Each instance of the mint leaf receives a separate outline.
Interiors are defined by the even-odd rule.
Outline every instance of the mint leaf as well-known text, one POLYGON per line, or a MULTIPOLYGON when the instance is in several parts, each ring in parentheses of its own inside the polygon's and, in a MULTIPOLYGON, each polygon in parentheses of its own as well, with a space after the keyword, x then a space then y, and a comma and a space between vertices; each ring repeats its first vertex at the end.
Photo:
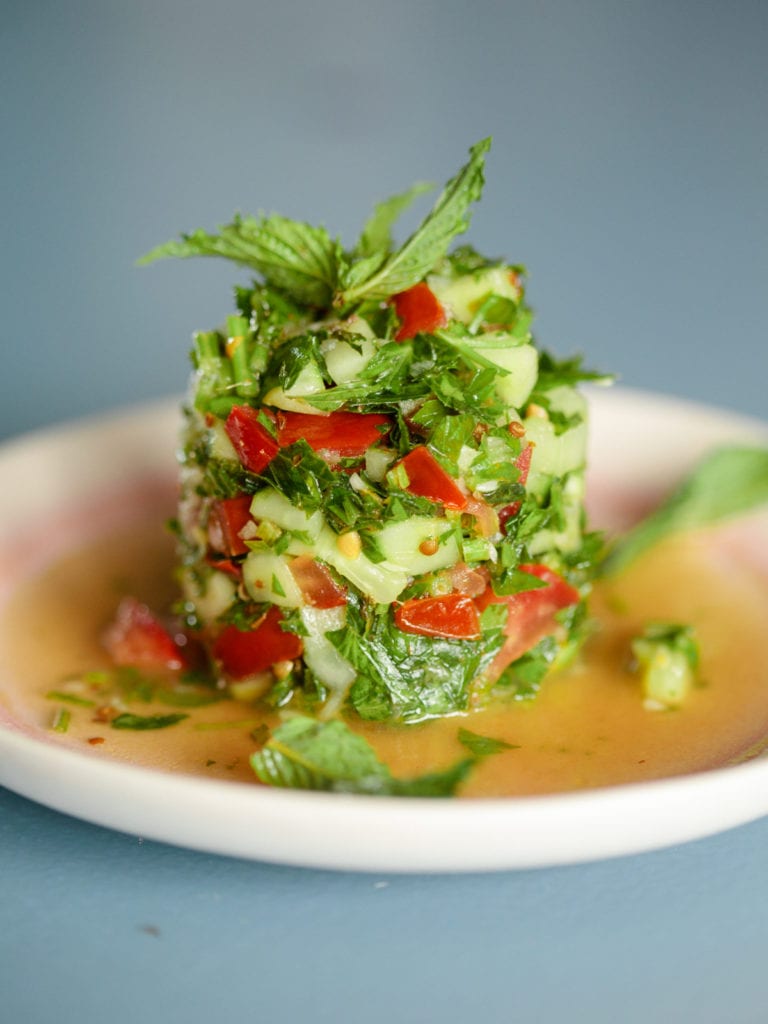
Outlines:
POLYGON ((509 743, 503 740, 482 736, 464 728, 460 728, 458 732, 458 740, 464 746, 476 757, 490 756, 508 750, 519 749, 519 745, 509 743))
POLYGON ((748 511, 768 501, 768 448, 734 446, 720 449, 708 455, 661 505, 645 519, 616 542, 610 550, 603 566, 603 572, 616 573, 621 571, 642 553, 666 537, 676 532, 714 525, 723 520, 748 511))
POLYGON ((358 674, 349 692, 349 701, 361 718, 369 720, 392 720, 410 723, 468 710, 470 683, 486 669, 500 649, 504 640, 501 624, 485 633, 481 640, 452 640, 406 633, 395 626, 388 606, 367 607, 350 592, 347 608, 347 625, 344 629, 327 632, 326 637, 353 666, 358 674))
POLYGON ((484 160, 492 142, 489 138, 476 143, 470 150, 470 159, 446 186, 427 217, 401 248, 375 269, 371 266, 369 276, 362 278, 354 266, 346 273, 336 305, 345 306, 363 299, 385 299, 412 286, 422 279, 446 253, 453 238, 466 230, 469 224, 469 206, 480 197, 482 191, 484 160))
POLYGON ((220 227, 218 234, 209 234, 200 228, 191 234, 183 234, 180 241, 171 241, 152 250, 138 261, 141 266, 168 257, 216 256, 229 259, 258 271, 268 285, 291 294, 298 302, 321 308, 328 307, 336 286, 341 253, 338 243, 331 240, 324 228, 290 220, 279 215, 258 218, 236 216, 231 224, 220 227))
POLYGON ((368 742, 339 721, 320 722, 304 716, 296 716, 277 728, 270 739, 261 750, 252 755, 251 764, 261 782, 271 786, 375 795, 430 796, 449 796, 466 776, 473 763, 471 759, 460 762, 444 772, 433 773, 411 780, 394 779, 368 742))
POLYGON ((475 763, 476 758, 467 758, 457 762, 444 771, 430 773, 410 780, 390 779, 388 795, 412 797, 446 797, 454 795, 455 791, 459 784, 466 779, 475 763))
POLYGON ((378 257, 381 264, 392 248, 391 228, 402 213, 408 208, 417 197, 433 189, 433 184, 420 181, 404 192, 391 197, 376 205, 373 213, 366 223, 356 248, 356 255, 362 258, 378 257))

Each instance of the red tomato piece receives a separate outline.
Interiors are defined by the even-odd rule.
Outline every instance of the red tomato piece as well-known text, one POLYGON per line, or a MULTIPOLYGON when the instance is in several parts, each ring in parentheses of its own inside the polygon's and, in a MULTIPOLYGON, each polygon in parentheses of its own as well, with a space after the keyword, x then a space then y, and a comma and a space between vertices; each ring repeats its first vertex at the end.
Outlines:
POLYGON ((238 581, 242 580, 242 564, 232 559, 209 554, 205 558, 205 562, 212 568, 217 571, 222 572, 238 581))
MULTIPOLYGON (((527 480, 530 468, 534 445, 529 442, 522 450, 514 463, 520 472, 519 483, 524 486, 527 480)), ((501 509, 498 514, 500 528, 506 533, 506 525, 507 521, 517 515, 522 504, 522 501, 515 501, 501 509)))
POLYGON ((422 282, 392 297, 392 301, 397 315, 401 321, 401 325, 395 336, 395 341, 403 341, 414 337, 419 333, 431 333, 447 324, 447 319, 444 309, 437 298, 426 283, 422 282))
POLYGON ((259 414, 253 407, 246 405, 232 407, 225 423, 225 430, 243 466, 254 474, 262 472, 279 451, 279 445, 259 420, 259 414))
POLYGON ((522 450, 514 462, 520 474, 519 483, 525 485, 529 474, 534 446, 530 441, 522 450))
POLYGON ((336 411, 327 416, 317 416, 310 414, 282 411, 277 414, 278 440, 281 447, 287 446, 303 438, 314 451, 328 450, 338 454, 340 458, 361 457, 370 446, 381 440, 384 427, 389 428, 390 422, 387 416, 380 414, 363 414, 346 411, 336 411))
POLYGON ((543 581, 545 586, 509 595, 496 595, 490 587, 475 601, 481 612, 491 603, 506 603, 508 607, 508 616, 504 632, 508 638, 487 671, 487 677, 492 680, 498 677, 504 669, 542 639, 555 631, 557 627, 556 613, 564 608, 577 603, 580 599, 580 592, 555 572, 542 564, 522 564, 517 568, 543 581))
POLYGON ((283 631, 280 627, 282 613, 278 607, 272 606, 254 630, 242 631, 233 625, 226 626, 214 641, 213 656, 221 665, 226 674, 236 680, 267 670, 276 663, 295 659, 301 655, 303 648, 301 640, 296 634, 283 631))
POLYGON ((405 632, 421 635, 451 639, 477 639, 481 634, 477 607, 471 597, 461 594, 452 594, 444 596, 409 599, 394 609, 395 624, 405 632))
POLYGON ((407 490, 414 494, 442 504, 448 509, 463 510, 467 507, 467 497, 461 490, 456 482, 440 465, 426 447, 418 446, 397 463, 405 468, 409 481, 407 490))
MULTIPOLYGON (((120 601, 114 620, 105 633, 103 641, 107 651, 116 665, 129 666, 151 670, 177 670, 187 667, 187 660, 177 641, 148 607, 133 597, 126 597, 120 601)), ((182 634, 181 639, 186 642, 182 634)))
POLYGON ((248 554, 248 546, 239 534, 251 519, 250 512, 251 496, 241 495, 233 498, 217 500, 211 506, 208 521, 208 539, 210 547, 215 551, 223 553, 230 557, 248 554))
POLYGON ((293 559, 289 564, 289 569, 297 584, 307 604, 313 607, 324 609, 343 606, 346 604, 346 589, 337 584, 326 566, 306 554, 293 559))

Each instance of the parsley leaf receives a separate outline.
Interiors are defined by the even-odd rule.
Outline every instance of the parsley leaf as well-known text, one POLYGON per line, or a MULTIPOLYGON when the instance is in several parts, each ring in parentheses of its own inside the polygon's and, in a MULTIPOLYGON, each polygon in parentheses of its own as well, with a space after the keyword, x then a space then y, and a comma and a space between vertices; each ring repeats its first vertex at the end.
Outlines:
POLYGON ((583 356, 579 355, 559 360, 546 351, 541 351, 539 358, 539 369, 533 400, 534 396, 560 386, 573 386, 582 382, 590 382, 604 384, 613 382, 612 375, 583 368, 583 356))

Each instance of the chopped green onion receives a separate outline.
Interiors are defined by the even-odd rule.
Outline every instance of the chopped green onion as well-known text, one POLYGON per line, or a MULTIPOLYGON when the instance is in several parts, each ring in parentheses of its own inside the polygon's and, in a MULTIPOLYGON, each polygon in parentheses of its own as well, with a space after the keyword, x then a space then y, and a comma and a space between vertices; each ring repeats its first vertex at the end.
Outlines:
POLYGON ((95 701, 77 696, 63 691, 53 690, 46 693, 46 699, 59 701, 82 707, 91 707, 95 706, 95 701))
POLYGON ((71 714, 69 710, 65 708, 58 708, 54 715, 51 728, 55 731, 61 733, 66 733, 68 730, 71 718, 71 714))

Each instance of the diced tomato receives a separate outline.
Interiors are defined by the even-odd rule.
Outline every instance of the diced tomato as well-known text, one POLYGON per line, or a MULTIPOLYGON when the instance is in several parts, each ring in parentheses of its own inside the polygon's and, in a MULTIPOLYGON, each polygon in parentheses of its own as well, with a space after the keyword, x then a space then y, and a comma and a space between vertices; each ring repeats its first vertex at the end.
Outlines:
POLYGON ((452 594, 444 596, 409 599, 394 609, 395 624, 405 632, 421 635, 451 639, 476 639, 481 635, 478 611, 471 597, 461 594, 452 594))
POLYGON ((509 595, 496 595, 490 587, 475 601, 481 612, 489 605, 495 603, 506 603, 508 607, 508 616, 504 631, 507 639, 486 673, 488 679, 492 680, 498 677, 505 668, 557 628, 556 613, 564 608, 577 603, 580 599, 579 592, 556 572, 541 564, 523 564, 517 567, 544 582, 545 586, 509 595))
POLYGON ((254 473, 262 472, 279 451, 279 445, 260 422, 257 410, 247 404, 232 407, 225 423, 225 430, 243 466, 254 473))
MULTIPOLYGON (((114 620, 105 633, 103 641, 107 651, 116 665, 129 666, 151 670, 177 670, 187 667, 187 659, 178 642, 149 608, 132 596, 121 599, 114 620)), ((178 639, 185 642, 182 634, 178 639)))
POLYGON ((234 579, 239 581, 242 580, 242 563, 231 558, 221 557, 212 554, 208 554, 205 558, 205 562, 212 568, 217 571, 222 572, 234 579))
POLYGON ((426 283, 422 282, 394 296, 391 301, 401 322, 401 326, 395 336, 395 341, 403 341, 414 337, 419 333, 432 333, 439 328, 445 326, 447 322, 445 311, 437 298, 426 283))
POLYGON ((389 428, 390 422, 387 416, 380 414, 363 414, 346 411, 336 411, 327 416, 317 416, 310 414, 282 411, 277 414, 278 440, 281 448, 303 438, 314 451, 328 450, 338 454, 340 458, 361 457, 370 446, 381 440, 383 432, 381 428, 389 428))
POLYGON ((208 539, 210 547, 215 551, 231 557, 247 554, 248 548, 240 533, 251 519, 250 512, 251 496, 241 495, 233 498, 217 500, 211 506, 208 521, 208 539))
MULTIPOLYGON (((520 454, 514 462, 519 471, 519 483, 524 486, 527 480, 529 474, 534 445, 529 442, 522 450, 520 454)), ((508 520, 515 517, 520 509, 522 502, 518 500, 509 504, 500 510, 498 514, 500 528, 505 531, 508 520)))
POLYGON ((301 655, 303 646, 300 638, 295 634, 281 630, 282 612, 273 605, 254 630, 242 631, 233 625, 226 626, 218 636, 213 644, 213 654, 226 674, 234 679, 240 679, 266 670, 278 662, 293 660, 301 655))
POLYGON ((531 442, 524 446, 514 463, 520 474, 519 483, 525 485, 529 474, 534 446, 531 442))
POLYGON ((463 510, 467 507, 467 497, 461 490, 456 482, 440 465, 426 447, 420 446, 413 449, 397 464, 404 467, 409 480, 407 490, 414 494, 442 504, 448 509, 463 510))
POLYGON ((313 607, 324 609, 343 606, 347 603, 346 589, 337 584, 326 566, 306 554, 293 559, 289 564, 289 569, 297 584, 307 604, 313 607))

